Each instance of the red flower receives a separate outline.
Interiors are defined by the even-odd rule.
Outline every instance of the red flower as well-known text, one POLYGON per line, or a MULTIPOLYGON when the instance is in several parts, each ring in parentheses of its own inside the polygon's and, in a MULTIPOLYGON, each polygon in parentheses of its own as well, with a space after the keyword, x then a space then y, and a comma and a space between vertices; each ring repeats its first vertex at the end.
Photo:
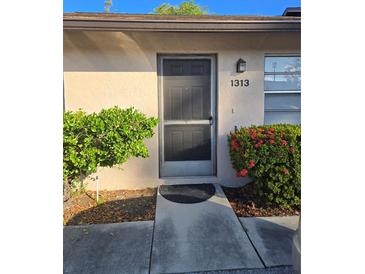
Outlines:
POLYGON ((256 145, 255 143, 255 148, 257 149, 262 145, 263 141, 261 140, 260 139, 256 145))
POLYGON ((239 146, 236 139, 232 139, 231 142, 231 146, 232 150, 235 150, 239 148, 239 146))
POLYGON ((270 144, 275 144, 275 141, 271 139, 270 142, 270 144))
POLYGON ((255 129, 251 129, 249 132, 251 139, 255 140, 257 136, 257 133, 255 129))
POLYGON ((247 169, 243 169, 235 174, 239 177, 245 177, 247 175, 248 171, 247 169))
POLYGON ((272 128, 269 128, 270 133, 271 132, 274 132, 274 128, 270 127, 272 128))
POLYGON ((282 140, 282 145, 286 146, 287 145, 287 141, 286 140, 282 140))
POLYGON ((290 174, 289 173, 288 169, 284 168, 283 168, 282 172, 286 175, 290 174))
POLYGON ((249 169, 250 168, 253 168, 255 165, 255 161, 254 160, 250 160, 248 164, 249 169))

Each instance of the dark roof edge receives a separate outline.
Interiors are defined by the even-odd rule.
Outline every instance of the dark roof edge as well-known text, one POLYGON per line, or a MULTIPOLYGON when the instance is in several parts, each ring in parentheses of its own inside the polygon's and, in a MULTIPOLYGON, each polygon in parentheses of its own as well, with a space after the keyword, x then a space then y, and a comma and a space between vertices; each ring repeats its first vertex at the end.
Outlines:
POLYGON ((289 7, 285 9, 282 15, 283 16, 293 16, 294 13, 295 15, 295 17, 298 13, 300 17, 301 13, 301 7, 289 7))

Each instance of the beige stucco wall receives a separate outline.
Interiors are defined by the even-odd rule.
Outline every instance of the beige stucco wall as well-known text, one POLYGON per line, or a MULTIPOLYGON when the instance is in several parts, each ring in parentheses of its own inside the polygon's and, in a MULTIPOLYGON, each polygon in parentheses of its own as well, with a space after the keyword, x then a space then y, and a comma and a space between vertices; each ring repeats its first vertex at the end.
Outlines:
MULTIPOLYGON (((204 54, 217 54, 217 119, 217 177, 191 180, 189 182, 218 182, 224 185, 236 185, 246 182, 241 178, 236 178, 229 159, 226 134, 236 126, 247 126, 253 124, 262 124, 264 116, 264 55, 274 53, 282 54, 289 53, 300 53, 300 33, 184 33, 98 32, 64 31, 64 93, 66 110, 76 110, 80 108, 88 112, 96 112, 102 109, 117 105, 123 108, 133 106, 149 116, 158 117, 157 53, 204 54), (240 57, 247 61, 247 72, 240 74, 235 73, 235 63, 240 57), (249 79, 250 87, 231 87, 231 79, 249 79)), ((112 189, 141 188, 171 182, 159 178, 159 166, 158 127, 154 137, 146 141, 150 152, 150 157, 146 159, 136 158, 130 160, 120 168, 101 168, 98 173, 101 189, 112 189)), ((95 184, 90 182, 88 186, 93 189, 95 184)), ((179 180, 175 183, 186 182, 190 180, 179 180)))

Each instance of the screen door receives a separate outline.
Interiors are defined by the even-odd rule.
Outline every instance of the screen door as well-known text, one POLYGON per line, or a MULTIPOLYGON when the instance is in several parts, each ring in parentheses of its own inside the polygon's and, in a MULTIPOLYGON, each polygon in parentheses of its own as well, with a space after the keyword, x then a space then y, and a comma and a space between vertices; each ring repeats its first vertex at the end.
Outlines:
POLYGON ((160 160, 160 177, 198 176, 205 176, 214 175, 215 163, 215 79, 213 79, 215 62, 213 57, 191 56, 193 57, 160 57, 160 160))

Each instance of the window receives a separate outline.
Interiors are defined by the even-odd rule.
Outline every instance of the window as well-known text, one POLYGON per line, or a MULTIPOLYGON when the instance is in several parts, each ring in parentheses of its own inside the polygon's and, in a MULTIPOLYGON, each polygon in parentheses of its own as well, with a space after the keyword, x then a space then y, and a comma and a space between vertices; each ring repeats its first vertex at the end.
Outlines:
POLYGON ((264 88, 265 94, 265 114, 264 123, 267 124, 281 123, 298 124, 302 123, 301 122, 301 63, 300 56, 269 56, 265 58, 264 88))

